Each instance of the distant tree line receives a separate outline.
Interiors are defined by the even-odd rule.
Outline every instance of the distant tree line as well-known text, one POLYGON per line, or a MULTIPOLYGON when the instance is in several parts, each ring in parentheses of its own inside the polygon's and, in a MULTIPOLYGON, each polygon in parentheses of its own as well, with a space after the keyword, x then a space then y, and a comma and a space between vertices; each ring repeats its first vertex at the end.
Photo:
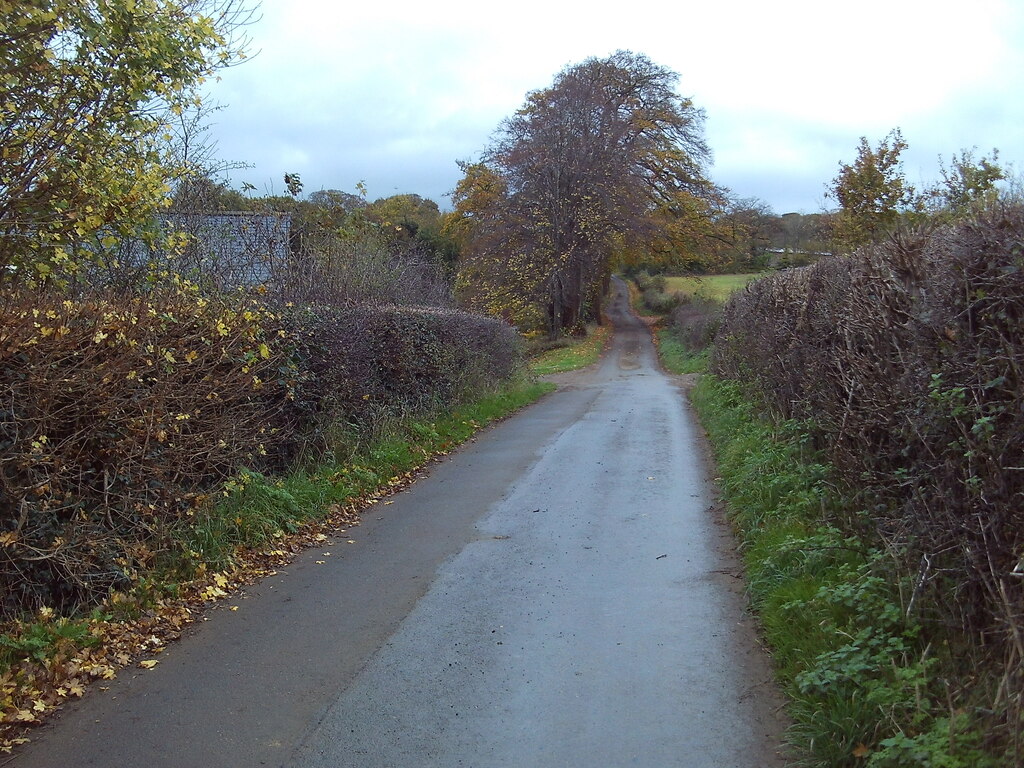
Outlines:
POLYGON ((393 256, 402 256, 437 266, 447 276, 454 274, 459 251, 456 239, 445 227, 446 219, 436 202, 416 194, 398 194, 370 202, 366 199, 364 186, 359 184, 355 193, 332 189, 317 190, 302 198, 302 184, 298 174, 285 174, 294 194, 252 197, 208 176, 198 175, 178 185, 173 194, 170 211, 212 213, 234 211, 260 213, 286 213, 291 215, 295 251, 300 251, 304 243, 322 242, 325 237, 351 241, 355 239, 370 240, 393 256))
POLYGON ((1007 173, 1000 164, 998 150, 993 149, 989 156, 976 156, 976 149, 965 149, 953 154, 948 165, 939 157, 941 180, 920 191, 907 180, 902 164, 902 154, 909 148, 900 130, 895 128, 873 147, 865 136, 860 139, 856 158, 850 163, 840 163, 839 172, 829 186, 829 197, 837 202, 839 207, 832 217, 831 235, 840 251, 849 252, 863 245, 882 242, 901 226, 948 223, 978 212, 1003 196, 1014 196, 1013 190, 1001 190, 998 183, 1007 179, 1007 173))

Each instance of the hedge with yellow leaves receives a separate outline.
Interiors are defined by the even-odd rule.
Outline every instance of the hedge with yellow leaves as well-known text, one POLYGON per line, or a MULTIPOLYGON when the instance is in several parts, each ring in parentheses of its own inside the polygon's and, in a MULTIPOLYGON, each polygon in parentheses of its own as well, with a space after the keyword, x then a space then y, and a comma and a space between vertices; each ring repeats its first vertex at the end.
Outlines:
POLYGON ((466 393, 509 376, 517 362, 516 334, 503 323, 453 310, 371 306, 272 310, 253 298, 209 298, 178 289, 132 298, 99 293, 77 298, 36 292, 6 293, 0 301, 0 619, 47 606, 65 613, 94 603, 138 580, 173 542, 169 532, 243 468, 272 473, 282 471, 299 456, 324 451, 333 435, 370 432, 379 421, 451 405, 466 393))
POLYGON ((195 507, 205 489, 243 465, 269 465, 296 436, 287 414, 290 392, 297 376, 287 338, 274 330, 277 317, 257 304, 226 303, 175 291, 131 299, 100 295, 74 300, 58 294, 10 293, 0 298, 0 508, 0 610, 4 615, 39 604, 70 608, 129 580, 153 551, 143 541, 159 541, 169 521, 195 507))

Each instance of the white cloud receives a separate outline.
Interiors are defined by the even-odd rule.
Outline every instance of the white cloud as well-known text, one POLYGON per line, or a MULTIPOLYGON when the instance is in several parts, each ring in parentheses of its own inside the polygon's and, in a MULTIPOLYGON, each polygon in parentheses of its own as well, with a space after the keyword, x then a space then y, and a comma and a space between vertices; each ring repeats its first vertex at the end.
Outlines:
POLYGON ((716 154, 715 178, 743 195, 759 195, 780 208, 818 209, 824 184, 834 176, 838 161, 851 159, 861 134, 875 141, 898 125, 911 145, 907 174, 935 177, 936 156, 976 145, 985 151, 998 145, 1007 161, 1024 162, 1024 110, 1018 95, 1024 91, 1023 15, 1015 0, 866 0, 844 4, 807 0, 728 0, 719 3, 635 2, 604 13, 592 4, 526 0, 511 6, 452 0, 423 3, 342 4, 332 0, 263 0, 263 20, 249 31, 260 54, 251 62, 225 72, 212 96, 230 106, 217 116, 216 134, 224 157, 257 164, 245 177, 261 188, 287 171, 301 172, 308 190, 324 187, 350 189, 362 178, 375 196, 410 190, 438 199, 453 187, 458 176, 455 160, 475 157, 503 118, 518 108, 528 90, 546 86, 561 67, 592 55, 604 56, 620 48, 635 50, 681 73, 680 90, 709 112, 708 138, 716 154))

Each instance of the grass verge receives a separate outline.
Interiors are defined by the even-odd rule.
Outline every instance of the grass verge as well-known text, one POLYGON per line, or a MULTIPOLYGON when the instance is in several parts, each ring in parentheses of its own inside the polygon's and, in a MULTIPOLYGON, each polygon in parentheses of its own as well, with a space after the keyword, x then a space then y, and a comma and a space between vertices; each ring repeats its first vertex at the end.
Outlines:
POLYGON ((751 600, 774 659, 777 677, 790 699, 789 711, 793 721, 789 736, 796 765, 835 768, 907 768, 991 768, 1005 764, 985 752, 983 736, 971 712, 948 710, 944 685, 947 671, 955 670, 948 648, 934 647, 909 615, 905 601, 914 588, 896 580, 888 553, 840 529, 838 521, 860 514, 868 527, 867 515, 851 509, 831 480, 832 472, 811 449, 806 430, 800 423, 775 423, 761 416, 737 385, 705 374, 690 395, 708 433, 718 465, 722 492, 741 543, 751 600))
POLYGON ((0 628, 0 754, 28 741, 28 729, 45 721, 66 699, 82 696, 89 682, 114 678, 117 670, 148 654, 138 665, 147 670, 159 662, 151 657, 176 638, 207 604, 229 596, 238 587, 274 572, 304 548, 324 541, 358 523, 358 511, 414 480, 414 471, 433 458, 447 453, 485 426, 508 415, 554 389, 551 383, 519 382, 429 419, 407 420, 380 431, 376 438, 361 444, 342 432, 334 456, 278 479, 243 471, 184 523, 167 532, 148 573, 133 573, 133 589, 112 595, 105 605, 86 616, 61 617, 48 610, 0 628))
POLYGON ((660 361, 667 372, 674 374, 683 374, 702 373, 707 370, 709 354, 709 349, 704 349, 694 354, 678 337, 672 329, 663 328, 657 331, 654 336, 660 361))
POLYGON ((544 350, 532 358, 529 363, 530 372, 539 376, 566 372, 579 369, 595 363, 603 352, 611 333, 610 325, 589 327, 587 336, 581 339, 567 337, 563 340, 559 340, 560 346, 544 350))
POLYGON ((185 563, 186 573, 201 565, 215 569, 232 568, 237 551, 265 546, 283 534, 297 533, 303 523, 325 517, 333 510, 378 499, 381 493, 390 493, 411 478, 410 473, 432 458, 445 454, 485 426, 528 404, 554 388, 548 383, 529 383, 494 392, 430 420, 409 420, 384 429, 376 439, 362 445, 353 435, 342 435, 337 441, 343 448, 325 462, 301 468, 287 476, 275 479, 244 471, 228 487, 222 500, 204 510, 174 533, 178 551, 186 554, 191 562, 185 563))

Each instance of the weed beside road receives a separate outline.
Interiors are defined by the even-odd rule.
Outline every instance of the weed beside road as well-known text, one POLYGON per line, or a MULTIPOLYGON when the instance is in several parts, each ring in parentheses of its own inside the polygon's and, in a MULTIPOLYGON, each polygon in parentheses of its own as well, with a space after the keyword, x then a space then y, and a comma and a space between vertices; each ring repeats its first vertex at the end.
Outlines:
POLYGON ((813 448, 805 425, 795 421, 778 422, 762 417, 737 384, 704 375, 690 394, 711 442, 730 519, 740 539, 750 597, 775 663, 776 676, 790 699, 788 710, 793 722, 788 736, 798 765, 825 768, 903 768, 910 766, 960 768, 993 768, 1005 764, 983 751, 985 736, 975 713, 965 709, 951 711, 947 705, 947 675, 956 669, 952 649, 929 644, 918 622, 903 609, 901 600, 914 589, 894 574, 891 557, 862 537, 842 532, 834 521, 850 514, 868 515, 848 508, 850 495, 836 481, 836 473, 813 448))
POLYGON ((566 372, 586 367, 596 362, 603 352, 611 334, 611 326, 591 326, 583 339, 564 337, 556 341, 556 346, 539 351, 529 362, 529 370, 535 375, 540 376, 566 372))
POLYGON ((675 375, 701 373, 707 370, 709 352, 707 348, 694 352, 683 343, 672 328, 663 328, 655 332, 655 341, 660 361, 664 369, 668 372, 675 375))

